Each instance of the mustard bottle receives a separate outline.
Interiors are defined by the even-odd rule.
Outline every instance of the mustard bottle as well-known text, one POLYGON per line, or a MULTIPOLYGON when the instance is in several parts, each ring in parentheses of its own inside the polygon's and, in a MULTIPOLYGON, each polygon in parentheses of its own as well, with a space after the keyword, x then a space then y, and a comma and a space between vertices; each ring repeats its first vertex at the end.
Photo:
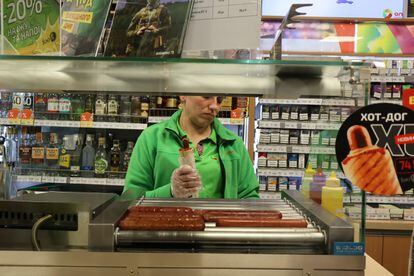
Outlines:
POLYGON ((343 197, 344 191, 340 184, 340 179, 336 177, 335 173, 332 171, 330 176, 327 181, 325 186, 322 189, 322 207, 334 215, 340 218, 344 218, 343 207, 343 197))
POLYGON ((313 180, 313 176, 314 176, 316 172, 312 167, 311 163, 309 161, 308 164, 306 171, 305 169, 304 177, 302 179, 301 188, 301 192, 305 197, 309 198, 310 196, 310 190, 311 184, 313 180))

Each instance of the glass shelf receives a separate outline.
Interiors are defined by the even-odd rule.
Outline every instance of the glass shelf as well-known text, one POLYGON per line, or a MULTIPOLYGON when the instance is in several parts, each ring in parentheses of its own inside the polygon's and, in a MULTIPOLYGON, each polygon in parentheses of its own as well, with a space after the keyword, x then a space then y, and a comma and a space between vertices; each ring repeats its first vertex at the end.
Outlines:
POLYGON ((0 89, 30 91, 36 90, 43 91, 98 91, 131 93, 184 94, 220 94, 243 95, 272 95, 281 79, 301 76, 307 78, 337 78, 344 74, 349 74, 348 67, 368 66, 364 63, 332 61, 264 60, 195 59, 153 59, 133 58, 117 59, 106 57, 93 58, 89 57, 28 56, 0 56, 0 89))

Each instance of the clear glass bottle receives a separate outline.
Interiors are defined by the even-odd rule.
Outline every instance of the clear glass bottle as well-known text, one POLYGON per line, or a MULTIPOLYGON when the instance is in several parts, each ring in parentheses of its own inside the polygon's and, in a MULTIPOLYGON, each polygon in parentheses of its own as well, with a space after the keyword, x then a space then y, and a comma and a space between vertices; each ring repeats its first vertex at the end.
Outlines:
POLYGON ((129 95, 122 95, 120 98, 120 121, 123 122, 130 122, 131 110, 132 105, 131 98, 129 95))
POLYGON ((80 119, 80 115, 85 112, 85 99, 83 95, 79 94, 73 94, 72 96, 71 103, 72 109, 71 120, 79 121, 80 119))
POLYGON ((42 175, 43 173, 44 166, 45 162, 45 146, 43 140, 43 136, 42 132, 38 131, 35 135, 36 139, 35 145, 32 148, 32 155, 31 162, 33 170, 33 174, 36 175, 42 175))
POLYGON ((47 118, 50 120, 57 120, 59 115, 59 99, 57 94, 55 93, 49 93, 47 96, 47 118))
POLYGON ((4 145, 5 157, 5 161, 7 165, 11 166, 15 166, 18 159, 17 145, 16 141, 14 137, 15 129, 12 127, 8 127, 6 131, 6 135, 4 145))
POLYGON ((35 119, 47 119, 47 97, 45 93, 35 93, 34 102, 34 115, 35 119))
POLYGON ((88 112, 92 114, 94 113, 94 95, 90 94, 89 94, 87 95, 86 95, 84 108, 84 112, 88 112))
POLYGON ((46 148, 46 152, 45 165, 47 170, 47 174, 52 176, 57 175, 57 172, 59 168, 59 153, 60 149, 58 141, 58 134, 56 133, 50 133, 49 143, 47 144, 46 148))
POLYGON ((110 177, 115 178, 119 178, 119 174, 121 162, 121 152, 119 142, 120 141, 115 139, 114 141, 113 139, 113 145, 110 152, 110 177))
POLYGON ((70 163, 71 159, 70 150, 69 139, 67 135, 66 134, 63 138, 63 145, 61 149, 60 148, 59 159, 59 170, 60 168, 59 175, 62 176, 68 176, 70 173, 70 163))
POLYGON ((71 156, 70 172, 70 176, 75 177, 81 176, 80 175, 81 163, 82 143, 82 138, 80 134, 72 136, 73 137, 71 138, 75 140, 75 148, 70 152, 71 156))
POLYGON ((59 119, 62 120, 70 120, 72 114, 71 95, 68 93, 64 93, 60 95, 59 100, 59 119))
POLYGON ((138 123, 140 122, 141 110, 141 98, 138 96, 132 96, 131 99, 131 119, 132 123, 138 123))
POLYGON ((107 107, 108 120, 106 121, 114 122, 118 122, 119 110, 120 105, 119 104, 119 99, 117 95, 110 94, 108 98, 108 109, 107 107))
POLYGON ((22 170, 21 171, 22 174, 29 174, 31 165, 32 148, 29 136, 26 127, 22 127, 22 133, 21 138, 22 136, 22 142, 19 147, 19 160, 20 166, 22 170))
POLYGON ((134 146, 134 142, 130 141, 128 141, 126 150, 125 151, 123 155, 123 157, 121 165, 121 171, 123 172, 122 177, 125 178, 126 173, 128 169, 129 164, 132 154, 134 146))
POLYGON ((102 178, 106 177, 109 163, 108 160, 108 156, 107 152, 105 148, 105 138, 101 136, 98 140, 98 148, 95 155, 94 165, 95 171, 95 177, 102 178))
POLYGON ((86 142, 85 146, 82 151, 82 158, 81 175, 84 177, 93 177, 94 175, 94 169, 95 149, 93 146, 93 136, 89 134, 86 137, 86 142))
POLYGON ((105 94, 99 94, 96 96, 95 107, 95 118, 94 120, 99 122, 100 121, 105 121, 107 112, 107 98, 105 94))
POLYGON ((5 148, 4 144, 5 142, 5 138, 1 133, 0 131, 0 167, 3 167, 5 164, 5 148))

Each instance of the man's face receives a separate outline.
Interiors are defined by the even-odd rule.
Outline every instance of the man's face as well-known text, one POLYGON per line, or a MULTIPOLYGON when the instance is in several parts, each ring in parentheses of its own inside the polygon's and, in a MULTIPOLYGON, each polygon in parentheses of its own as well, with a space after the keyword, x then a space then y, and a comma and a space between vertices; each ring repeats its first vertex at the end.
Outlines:
POLYGON ((184 111, 191 121, 194 124, 199 127, 204 127, 211 124, 218 113, 221 107, 222 97, 213 97, 191 96, 181 96, 180 98, 184 103, 184 111))

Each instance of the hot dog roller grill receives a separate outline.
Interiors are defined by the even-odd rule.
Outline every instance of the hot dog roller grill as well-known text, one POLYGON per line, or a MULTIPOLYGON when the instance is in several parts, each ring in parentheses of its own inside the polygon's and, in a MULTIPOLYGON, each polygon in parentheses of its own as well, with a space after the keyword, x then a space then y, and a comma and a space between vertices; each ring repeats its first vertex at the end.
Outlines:
POLYGON ((222 200, 188 199, 184 200, 170 199, 155 199, 145 198, 133 201, 115 201, 109 206, 89 224, 89 250, 96 251, 139 252, 143 251, 203 252, 265 253, 326 254, 332 254, 334 242, 354 242, 354 230, 351 224, 330 214, 319 205, 306 198, 298 191, 284 191, 280 200, 222 200), (147 206, 163 206, 190 207, 194 209, 258 210, 277 210, 281 212, 284 219, 306 219, 308 223, 308 228, 285 228, 215 227, 215 223, 206 223, 204 231, 146 231, 120 230, 118 226, 119 221, 123 218, 129 208, 136 205, 147 206))

